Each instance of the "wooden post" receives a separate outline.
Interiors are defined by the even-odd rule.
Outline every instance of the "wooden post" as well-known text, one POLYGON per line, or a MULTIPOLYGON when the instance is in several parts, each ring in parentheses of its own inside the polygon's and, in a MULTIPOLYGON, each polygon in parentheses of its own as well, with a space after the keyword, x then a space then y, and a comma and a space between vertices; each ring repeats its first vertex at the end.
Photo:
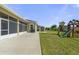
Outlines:
POLYGON ((74 36, 74 25, 73 23, 72 35, 73 38, 74 36))

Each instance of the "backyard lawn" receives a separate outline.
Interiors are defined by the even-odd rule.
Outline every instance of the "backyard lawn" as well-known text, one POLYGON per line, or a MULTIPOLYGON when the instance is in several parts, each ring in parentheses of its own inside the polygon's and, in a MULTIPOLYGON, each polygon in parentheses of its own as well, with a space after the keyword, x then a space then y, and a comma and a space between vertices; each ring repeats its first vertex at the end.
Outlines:
POLYGON ((40 33, 40 39, 41 47, 41 51, 43 55, 74 55, 74 54, 78 55, 79 53, 79 38, 61 38, 56 35, 56 32, 48 32, 44 33, 40 33))

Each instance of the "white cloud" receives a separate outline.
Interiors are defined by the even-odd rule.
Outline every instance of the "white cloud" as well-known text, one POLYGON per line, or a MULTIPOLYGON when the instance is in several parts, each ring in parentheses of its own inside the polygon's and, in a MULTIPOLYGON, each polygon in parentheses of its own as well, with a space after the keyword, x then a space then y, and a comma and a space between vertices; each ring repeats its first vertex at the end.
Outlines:
POLYGON ((74 7, 78 7, 79 9, 79 4, 75 4, 75 5, 72 6, 74 7))
POLYGON ((76 7, 79 7, 79 4, 77 4, 76 7))

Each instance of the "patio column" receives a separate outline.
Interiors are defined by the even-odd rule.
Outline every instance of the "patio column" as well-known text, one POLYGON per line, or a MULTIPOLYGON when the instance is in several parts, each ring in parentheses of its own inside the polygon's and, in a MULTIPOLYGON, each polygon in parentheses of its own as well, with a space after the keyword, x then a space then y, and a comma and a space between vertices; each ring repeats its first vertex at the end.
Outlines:
POLYGON ((1 18, 0 20, 0 37, 1 35, 1 18))
POLYGON ((27 32, 29 32, 30 28, 30 26, 28 22, 27 24, 27 32))
POLYGON ((17 34, 19 34, 19 19, 17 19, 17 34))
POLYGON ((9 33, 9 15, 8 17, 8 35, 9 33))

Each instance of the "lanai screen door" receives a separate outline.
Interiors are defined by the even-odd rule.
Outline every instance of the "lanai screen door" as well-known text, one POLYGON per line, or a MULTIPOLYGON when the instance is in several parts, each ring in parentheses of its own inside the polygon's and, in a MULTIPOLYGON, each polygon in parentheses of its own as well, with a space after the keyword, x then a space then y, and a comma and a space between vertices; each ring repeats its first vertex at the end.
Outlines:
POLYGON ((7 35, 8 33, 8 20, 4 19, 1 19, 1 25, 0 23, 1 27, 1 35, 7 35))

